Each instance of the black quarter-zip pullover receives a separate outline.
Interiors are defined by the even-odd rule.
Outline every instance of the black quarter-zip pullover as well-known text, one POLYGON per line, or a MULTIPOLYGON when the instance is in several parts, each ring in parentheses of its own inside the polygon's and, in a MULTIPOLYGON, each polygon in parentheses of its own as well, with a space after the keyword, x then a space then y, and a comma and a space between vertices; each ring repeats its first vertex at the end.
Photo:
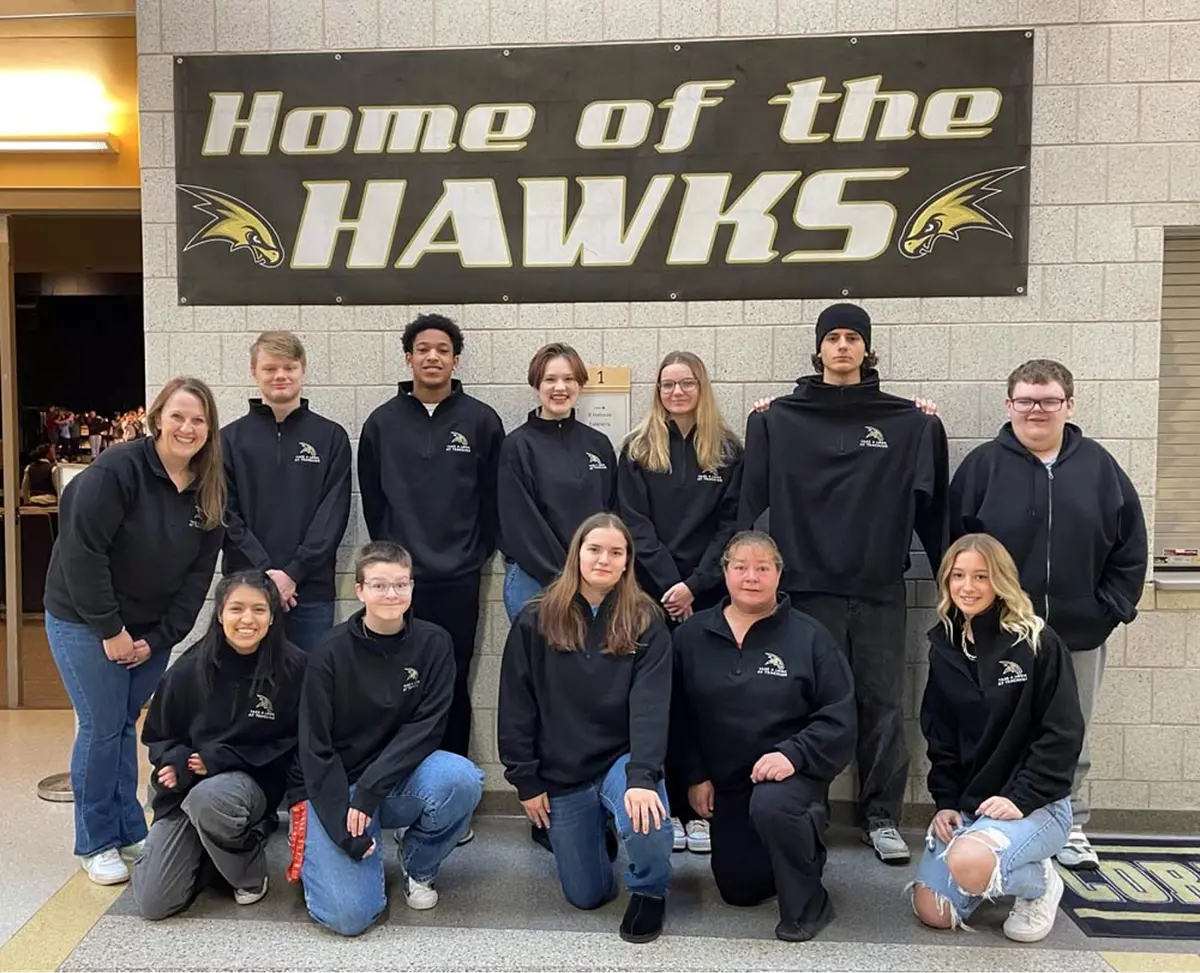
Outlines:
POLYGON ((683 762, 689 785, 711 780, 717 790, 749 788, 751 769, 765 753, 782 752, 801 775, 827 784, 848 765, 854 754, 857 726, 853 677, 847 660, 826 629, 812 617, 792 608, 787 595, 781 595, 775 613, 751 625, 740 648, 724 614, 730 600, 694 615, 673 633, 675 665, 673 738, 684 747, 683 762))
POLYGON ((222 428, 223 456, 229 492, 227 510, 228 529, 221 570, 226 574, 248 569, 281 569, 296 583, 298 600, 319 602, 334 600, 337 546, 341 545, 349 519, 351 496, 351 451, 348 435, 341 425, 309 410, 307 398, 280 423, 262 399, 251 399, 248 413, 222 428))
POLYGON ((52 550, 44 594, 45 610, 64 621, 85 624, 99 639, 113 638, 125 627, 134 638, 144 638, 154 652, 168 651, 190 632, 206 596, 224 536, 224 527, 205 530, 194 483, 180 492, 162 465, 152 437, 143 438, 111 447, 71 481, 60 499, 60 534, 52 550))
POLYGON ((412 394, 413 382, 400 382, 398 394, 374 410, 364 424, 358 450, 358 472, 365 521, 372 539, 397 541, 413 555, 415 579, 450 580, 479 571, 496 549, 498 529, 496 479, 504 433, 501 419, 493 408, 462 391, 461 382, 453 381, 451 394, 431 412, 412 394))
POLYGON ((696 457, 694 430, 684 437, 672 420, 668 426, 671 468, 667 473, 650 472, 629 457, 628 444, 622 451, 618 465, 618 498, 620 514, 633 534, 639 581, 657 599, 682 580, 695 595, 703 594, 722 582, 721 557, 724 547, 736 530, 742 470, 742 449, 738 443, 730 463, 716 470, 702 470, 696 457))
POLYGON ((606 435, 571 416, 560 420, 545 420, 533 409, 525 422, 506 437, 500 454, 499 491, 502 551, 542 585, 548 585, 564 566, 567 548, 576 529, 589 515, 617 509, 617 462, 612 444, 606 435))
POLYGON ((974 532, 990 533, 1008 549, 1019 569, 1021 585, 1033 600, 1036 609, 1072 651, 1098 648, 1118 624, 1135 620, 1148 568, 1147 530, 1141 501, 1128 476, 1102 445, 1084 436, 1078 426, 1067 424, 1059 456, 1049 465, 1027 450, 1007 422, 995 439, 976 447, 959 466, 950 487, 950 539, 974 532))
POLYGON ((748 528, 769 507, 769 531, 779 546, 785 562, 781 588, 792 594, 819 593, 872 600, 888 589, 900 589, 909 564, 914 527, 935 573, 946 545, 948 481, 948 441, 940 419, 923 414, 911 400, 881 392, 877 373, 868 369, 858 385, 831 386, 815 375, 800 379, 791 395, 775 399, 767 411, 749 415, 740 510, 741 525, 748 528))
POLYGON ((516 788, 522 801, 544 793, 555 796, 602 776, 625 753, 631 754, 626 773, 627 787, 655 788, 662 775, 668 737, 672 671, 670 636, 657 612, 633 654, 620 656, 602 653, 613 595, 609 596, 594 614, 585 599, 577 595, 574 607, 588 624, 585 644, 576 651, 561 651, 551 647, 538 628, 538 603, 527 605, 510 629, 502 660, 498 718, 498 745, 507 780, 516 788))
POLYGON ((940 623, 930 630, 929 673, 919 717, 931 765, 927 786, 939 810, 952 809, 974 814, 983 801, 998 795, 1011 800, 1025 815, 1069 795, 1085 732, 1073 667, 1064 643, 1050 627, 1044 628, 1036 654, 1026 641, 1001 628, 997 606, 972 621, 973 643, 966 643, 977 661, 970 660, 962 649, 962 622, 956 619, 951 637, 940 623))

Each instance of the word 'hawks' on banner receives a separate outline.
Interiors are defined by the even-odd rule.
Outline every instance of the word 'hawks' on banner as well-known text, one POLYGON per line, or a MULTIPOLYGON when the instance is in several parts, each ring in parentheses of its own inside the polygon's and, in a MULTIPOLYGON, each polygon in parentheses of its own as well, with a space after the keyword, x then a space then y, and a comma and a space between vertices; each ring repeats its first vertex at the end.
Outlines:
POLYGON ((403 304, 1022 294, 1026 283, 1033 39, 1030 31, 984 32, 562 47, 294 55, 200 56, 175 59, 179 300, 193 304, 403 304))

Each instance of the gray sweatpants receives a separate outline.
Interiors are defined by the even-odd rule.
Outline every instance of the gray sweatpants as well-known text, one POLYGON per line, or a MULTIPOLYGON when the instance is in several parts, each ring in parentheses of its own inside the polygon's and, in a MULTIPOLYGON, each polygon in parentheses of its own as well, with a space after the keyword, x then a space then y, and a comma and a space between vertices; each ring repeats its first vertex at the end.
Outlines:
POLYGON ((1082 829, 1090 820, 1090 806, 1081 788, 1091 767, 1090 745, 1087 730, 1090 726, 1093 709, 1101 687, 1106 661, 1106 643, 1094 649, 1070 652, 1077 683, 1079 700, 1085 726, 1084 742, 1072 784, 1071 799, 1074 826, 1082 829))
POLYGON ((206 859, 234 889, 258 888, 267 875, 263 834, 254 827, 268 811, 266 795, 250 775, 237 771, 218 774, 199 782, 189 791, 178 809, 154 822, 132 875, 133 894, 140 910, 147 919, 162 919, 184 910, 193 901, 206 859))

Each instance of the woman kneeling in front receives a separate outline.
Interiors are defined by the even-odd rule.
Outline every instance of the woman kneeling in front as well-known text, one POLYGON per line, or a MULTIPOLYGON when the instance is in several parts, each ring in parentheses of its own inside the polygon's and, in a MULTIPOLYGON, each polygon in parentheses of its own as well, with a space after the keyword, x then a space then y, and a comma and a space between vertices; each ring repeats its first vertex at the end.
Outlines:
POLYGON ((912 890, 913 909, 922 922, 937 929, 962 926, 984 899, 1015 895, 1015 904, 1002 929, 1008 938, 1020 942, 1039 942, 1051 932, 1064 886, 1050 859, 1063 845, 1071 828, 1070 788, 1085 733, 1073 670, 1066 646, 1035 612, 1008 551, 988 534, 968 534, 947 550, 938 573, 940 623, 930 631, 929 675, 921 709, 921 723, 931 764, 927 785, 937 808, 912 890))
POLYGON ((233 890, 238 905, 251 905, 267 894, 265 845, 267 818, 274 815, 295 765, 299 702, 306 657, 284 637, 279 591, 265 573, 250 571, 224 577, 216 587, 214 615, 205 638, 167 671, 155 694, 141 734, 154 768, 152 783, 153 824, 133 874, 134 897, 143 916, 162 920, 186 908, 215 871, 233 890))
POLYGON ((673 838, 662 775, 668 733, 671 684, 671 642, 658 607, 636 584, 631 536, 620 518, 604 512, 587 518, 573 535, 562 574, 522 609, 510 631, 502 661, 498 721, 499 755, 531 823, 547 831, 565 898, 578 909, 595 909, 616 897, 613 870, 606 849, 607 820, 611 817, 630 860, 624 881, 631 894, 619 935, 628 942, 650 942, 661 933, 669 884, 673 838))
POLYGON ((777 594, 783 561, 775 542, 765 533, 746 531, 732 537, 722 558, 728 596, 721 604, 696 614, 675 631, 674 738, 692 744, 679 755, 689 783, 689 801, 696 813, 710 821, 713 843, 711 866, 719 893, 729 905, 753 906, 777 894, 780 917, 775 933, 778 939, 795 942, 810 940, 833 919, 833 907, 821 881, 827 854, 823 839, 828 820, 827 786, 849 763, 854 751, 857 726, 852 674, 848 662, 828 631, 811 617, 791 607, 787 595, 777 594))

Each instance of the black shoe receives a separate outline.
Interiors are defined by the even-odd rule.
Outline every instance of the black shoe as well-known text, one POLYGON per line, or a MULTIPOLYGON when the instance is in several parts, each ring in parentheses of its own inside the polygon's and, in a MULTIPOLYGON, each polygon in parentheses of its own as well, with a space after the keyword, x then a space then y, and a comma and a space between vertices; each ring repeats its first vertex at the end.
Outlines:
POLYGON ((615 862, 619 852, 619 840, 614 827, 610 824, 606 829, 605 839, 607 856, 610 863, 615 862))
POLYGON ((621 923, 619 933, 621 938, 627 942, 639 944, 648 943, 658 938, 662 931, 665 912, 665 898, 649 896, 641 893, 633 893, 621 923))
POLYGON ((531 837, 534 843, 551 852, 553 851, 548 834, 548 830, 536 826, 531 824, 531 837))
POLYGON ((775 930, 776 938, 786 942, 804 942, 815 938, 835 917, 832 902, 826 890, 822 888, 818 896, 814 896, 798 921, 780 921, 775 930))

